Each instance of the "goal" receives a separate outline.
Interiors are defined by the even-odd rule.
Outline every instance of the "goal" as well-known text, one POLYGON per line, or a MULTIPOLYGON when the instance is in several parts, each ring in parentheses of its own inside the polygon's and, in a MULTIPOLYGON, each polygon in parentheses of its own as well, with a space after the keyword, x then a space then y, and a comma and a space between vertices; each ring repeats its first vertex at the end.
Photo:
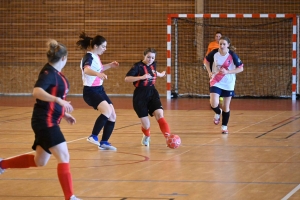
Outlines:
POLYGON ((237 75, 235 91, 236 96, 240 97, 271 98, 287 98, 296 99, 297 81, 297 56, 297 36, 298 32, 297 17, 295 14, 169 14, 167 20, 167 99, 178 97, 202 97, 209 96, 209 81, 207 72, 203 65, 203 61, 209 42, 214 40, 215 31, 220 31, 224 35, 230 38, 231 45, 235 46, 236 52, 244 64, 244 71, 237 75))

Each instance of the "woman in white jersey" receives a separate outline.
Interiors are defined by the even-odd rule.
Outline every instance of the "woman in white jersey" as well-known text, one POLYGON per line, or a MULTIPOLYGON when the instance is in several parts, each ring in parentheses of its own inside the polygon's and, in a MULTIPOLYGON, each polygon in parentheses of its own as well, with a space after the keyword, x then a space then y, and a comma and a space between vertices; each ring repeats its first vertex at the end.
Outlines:
POLYGON ((87 139, 87 141, 96 145, 102 150, 115 150, 117 149, 108 142, 108 141, 113 131, 115 124, 116 119, 116 115, 114 107, 111 101, 107 95, 102 84, 103 84, 104 79, 107 79, 107 75, 103 72, 111 68, 118 67, 119 63, 115 61, 108 64, 102 64, 100 57, 105 51, 107 46, 107 42, 105 38, 97 34, 94 38, 88 37, 84 32, 79 35, 80 39, 76 43, 81 49, 88 50, 84 56, 81 61, 80 66, 82 72, 83 88, 83 97, 85 102, 96 110, 99 110, 101 114, 96 120, 91 134, 87 139), (103 133, 102 138, 99 143, 98 136, 103 127, 103 133))
POLYGON ((229 120, 230 114, 230 104, 231 100, 234 95, 234 90, 236 78, 235 74, 239 73, 243 71, 243 64, 239 57, 234 51, 235 48, 232 46, 228 37, 222 36, 219 41, 219 48, 212 51, 206 56, 205 61, 205 65, 208 71, 209 76, 210 80, 210 102, 212 110, 215 112, 214 121, 213 119, 215 125, 218 125, 220 121, 220 115, 222 115, 222 134, 228 134, 227 124, 229 120), (224 97, 223 108, 223 112, 219 105, 219 97, 224 97), (210 69, 209 64, 213 62, 213 67, 211 71, 210 69))

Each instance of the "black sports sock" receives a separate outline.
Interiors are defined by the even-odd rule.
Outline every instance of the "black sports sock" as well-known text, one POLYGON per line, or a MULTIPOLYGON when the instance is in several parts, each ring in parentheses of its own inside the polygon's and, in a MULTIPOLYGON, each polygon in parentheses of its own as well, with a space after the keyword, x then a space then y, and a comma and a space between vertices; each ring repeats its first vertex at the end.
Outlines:
POLYGON ((226 112, 223 111, 222 114, 222 125, 227 126, 229 119, 230 115, 230 111, 226 112))
POLYGON ((109 121, 107 121, 104 127, 103 131, 102 140, 100 141, 108 141, 113 131, 115 124, 115 122, 109 121))
POLYGON ((99 134, 101 130, 108 120, 108 119, 105 115, 101 114, 96 120, 93 128, 92 134, 95 135, 99 135, 99 134))
POLYGON ((212 109, 215 113, 220 115, 221 113, 221 108, 220 110, 219 106, 218 106, 214 108, 212 107, 211 106, 212 109))

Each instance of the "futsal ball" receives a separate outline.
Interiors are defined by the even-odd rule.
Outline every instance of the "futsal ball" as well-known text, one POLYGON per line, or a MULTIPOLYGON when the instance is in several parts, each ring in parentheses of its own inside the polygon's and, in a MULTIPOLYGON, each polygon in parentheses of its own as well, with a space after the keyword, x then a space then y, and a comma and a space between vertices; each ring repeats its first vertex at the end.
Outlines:
POLYGON ((179 147, 181 143, 181 140, 179 136, 177 135, 171 134, 167 137, 166 142, 167 146, 172 149, 175 149, 179 147))

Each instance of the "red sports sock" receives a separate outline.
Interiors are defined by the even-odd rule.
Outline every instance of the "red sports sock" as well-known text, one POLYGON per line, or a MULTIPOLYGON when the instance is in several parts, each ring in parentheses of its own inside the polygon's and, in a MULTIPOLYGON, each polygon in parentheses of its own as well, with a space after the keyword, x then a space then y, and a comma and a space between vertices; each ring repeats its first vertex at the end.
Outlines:
POLYGON ((151 137, 150 136, 150 128, 148 129, 144 129, 142 126, 141 129, 145 136, 151 137))
POLYGON ((60 183, 66 200, 69 200, 70 198, 73 194, 73 188, 72 177, 70 171, 70 167, 69 163, 59 163, 57 166, 57 172, 59 180, 60 183))
POLYGON ((34 155, 28 154, 24 154, 26 155, 21 155, 13 158, 7 159, 1 161, 0 166, 2 169, 15 168, 22 168, 37 167, 37 166, 34 160, 34 155))
POLYGON ((160 129, 164 136, 166 138, 170 133, 169 125, 168 124, 164 118, 160 118, 158 121, 160 128, 160 129))

